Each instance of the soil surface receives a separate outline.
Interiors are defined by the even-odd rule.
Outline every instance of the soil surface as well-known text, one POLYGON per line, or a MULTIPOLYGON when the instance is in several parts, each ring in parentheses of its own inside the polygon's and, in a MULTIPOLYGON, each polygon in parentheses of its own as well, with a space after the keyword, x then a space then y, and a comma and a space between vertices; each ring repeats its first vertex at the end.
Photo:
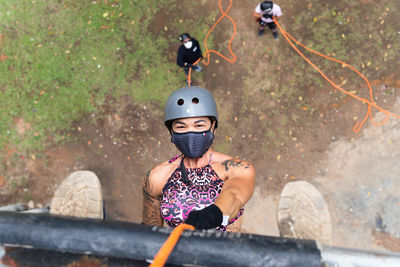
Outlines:
MULTIPOLYGON (((398 221, 400 213, 400 200, 398 194, 400 187, 400 167, 398 163, 400 159, 400 120, 391 120, 382 126, 371 126, 364 129, 362 137, 355 140, 339 140, 330 145, 327 159, 320 162, 319 174, 312 182, 321 191, 328 203, 333 221, 334 244, 342 246, 373 249, 382 246, 390 250, 400 251, 400 227, 398 221)), ((374 117, 376 121, 382 121, 385 117, 384 113, 379 113, 374 117)), ((396 106, 400 106, 400 98, 396 106)))
MULTIPOLYGON (((204 66, 202 76, 193 77, 195 85, 200 85, 211 90, 217 99, 221 116, 215 144, 230 142, 225 152, 252 162, 257 172, 255 194, 247 205, 242 230, 251 233, 279 235, 276 223, 276 209, 282 187, 289 181, 304 180, 312 182, 326 197, 333 218, 334 232, 338 233, 333 245, 394 250, 399 251, 400 230, 395 220, 400 213, 398 188, 400 148, 400 120, 390 119, 384 126, 376 127, 367 122, 364 130, 357 134, 352 131, 353 124, 365 115, 367 106, 350 98, 314 106, 317 115, 313 117, 312 128, 305 125, 286 125, 280 121, 272 122, 280 127, 271 129, 278 134, 282 132, 290 133, 290 140, 262 149, 265 134, 259 126, 260 120, 237 110, 243 105, 243 87, 248 85, 245 76, 249 73, 256 75, 272 75, 271 64, 255 55, 254 51, 267 47, 276 54, 281 53, 280 48, 288 45, 282 36, 276 41, 268 33, 262 38, 257 38, 257 25, 251 15, 255 3, 235 0, 230 15, 236 19, 238 31, 232 46, 237 56, 237 63, 231 64, 213 55, 210 66, 204 66)), ((24 183, 13 184, 0 177, 0 205, 32 201, 35 207, 50 203, 56 188, 71 172, 78 170, 88 170, 96 173, 102 184, 107 218, 140 223, 142 219, 142 203, 141 182, 144 175, 150 168, 178 154, 177 150, 170 142, 169 134, 163 123, 162 116, 152 111, 157 108, 162 114, 162 108, 155 105, 144 105, 122 98, 114 105, 103 108, 103 113, 89 116, 97 118, 96 123, 76 122, 77 131, 69 133, 76 141, 49 149, 29 158, 14 151, 4 151, 4 161, 5 171, 9 177, 24 177, 24 183)), ((379 105, 400 114, 399 105, 393 102, 400 93, 400 78, 394 73, 375 80, 372 85, 379 105), (392 93, 386 94, 389 89, 392 93)), ((281 107, 276 101, 269 99, 260 88, 265 85, 253 84, 252 96, 260 96, 260 102, 254 103, 251 108, 255 110, 266 105, 282 109, 283 114, 291 115, 293 111, 290 107, 281 107)), ((227 55, 227 41, 233 26, 227 21, 217 26, 215 42, 220 52, 227 55)), ((322 103, 334 91, 327 82, 323 88, 302 88, 311 103, 322 103)), ((216 5, 204 5, 204 12, 216 10, 216 5)), ((167 52, 172 55, 178 48, 179 42, 167 52)), ((283 24, 289 25, 292 21, 283 19, 283 24)), ((175 58, 170 56, 171 64, 175 64, 175 58)), ((297 57, 293 51, 287 57, 297 57)), ((20 130, 27 126, 21 122, 20 130)), ((163 20, 159 23, 169 23, 163 20)))

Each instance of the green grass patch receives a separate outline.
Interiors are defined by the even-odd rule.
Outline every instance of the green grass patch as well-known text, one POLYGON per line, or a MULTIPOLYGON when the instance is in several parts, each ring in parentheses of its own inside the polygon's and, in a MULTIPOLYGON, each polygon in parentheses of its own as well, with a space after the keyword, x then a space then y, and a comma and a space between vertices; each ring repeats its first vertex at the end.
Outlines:
POLYGON ((3 60, 0 64, 0 146, 16 146, 20 149, 28 150, 43 149, 48 145, 68 139, 67 133, 72 130, 73 122, 86 119, 90 113, 96 113, 109 96, 117 98, 122 95, 129 95, 135 101, 161 103, 174 90, 179 82, 179 76, 165 54, 168 44, 167 38, 152 34, 149 29, 156 13, 173 1, 138 0, 132 1, 92 1, 46 1, 42 0, 30 1, 9 1, 0 1, 2 38, 0 48, 3 60), (22 135, 17 135, 14 120, 21 118, 32 126, 22 135))

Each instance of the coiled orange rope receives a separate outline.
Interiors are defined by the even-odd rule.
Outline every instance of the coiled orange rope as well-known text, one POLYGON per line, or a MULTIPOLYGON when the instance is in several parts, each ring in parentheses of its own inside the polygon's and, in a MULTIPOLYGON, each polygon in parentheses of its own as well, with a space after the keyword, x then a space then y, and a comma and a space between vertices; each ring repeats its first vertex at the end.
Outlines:
POLYGON ((183 231, 188 229, 192 230, 196 229, 191 225, 185 224, 181 224, 175 228, 170 235, 156 255, 154 259, 152 264, 150 264, 150 267, 159 267, 164 266, 164 265, 173 249, 178 241, 183 231))
POLYGON ((359 132, 363 125, 369 117, 375 126, 379 126, 383 124, 388 120, 390 116, 400 119, 400 116, 393 113, 387 110, 382 108, 375 103, 373 99, 373 91, 370 83, 368 79, 360 72, 350 65, 344 62, 330 57, 322 54, 307 47, 298 41, 283 29, 276 19, 277 18, 273 17, 274 22, 278 27, 284 37, 297 53, 315 69, 320 73, 322 77, 326 79, 329 83, 337 89, 350 96, 368 105, 368 109, 364 118, 361 122, 358 122, 354 125, 353 130, 355 133, 359 132), (369 89, 369 100, 365 98, 360 97, 342 88, 331 80, 294 45, 293 42, 311 52, 317 55, 325 58, 332 61, 342 64, 342 66, 348 67, 362 77, 366 83, 369 89), (372 107, 374 107, 385 114, 387 117, 380 122, 376 122, 373 118, 372 111, 372 107))
MULTIPOLYGON (((236 35, 237 31, 236 24, 232 17, 231 17, 227 14, 230 10, 232 6, 232 0, 230 0, 228 7, 224 10, 223 11, 222 4, 222 0, 219 0, 218 6, 221 13, 221 15, 219 18, 212 27, 208 31, 204 40, 204 45, 205 49, 204 58, 202 62, 207 66, 209 65, 210 61, 210 53, 214 53, 231 63, 233 63, 238 59, 232 50, 231 45, 236 35), (232 57, 233 58, 229 58, 225 56, 217 51, 209 49, 207 43, 208 38, 211 33, 214 29, 221 21, 225 16, 227 18, 232 22, 233 26, 233 34, 228 44, 228 48, 229 52, 232 57)), ((189 68, 188 79, 188 86, 191 86, 191 68, 189 68)), ((199 59, 192 65, 196 65, 201 60, 199 59)))

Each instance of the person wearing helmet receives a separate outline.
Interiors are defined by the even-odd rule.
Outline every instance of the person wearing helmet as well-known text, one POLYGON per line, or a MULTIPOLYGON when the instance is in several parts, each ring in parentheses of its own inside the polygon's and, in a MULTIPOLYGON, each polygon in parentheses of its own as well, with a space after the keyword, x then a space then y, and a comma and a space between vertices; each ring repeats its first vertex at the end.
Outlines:
POLYGON ((184 68, 186 76, 188 73, 190 67, 198 72, 202 70, 202 68, 198 65, 200 64, 193 65, 197 60, 202 59, 202 52, 200 46, 198 42, 195 38, 192 38, 188 33, 184 33, 179 36, 179 39, 182 43, 178 50, 177 55, 177 65, 184 68))
POLYGON ((258 4, 253 13, 253 15, 256 19, 260 26, 258 34, 260 36, 262 36, 266 27, 268 26, 276 40, 278 37, 278 33, 276 29, 276 25, 272 17, 274 17, 278 20, 282 15, 281 8, 276 4, 271 1, 264 1, 259 4, 258 4))
POLYGON ((171 135, 171 140, 182 154, 162 163, 146 174, 142 184, 143 190, 143 220, 145 224, 162 226, 166 224, 172 227, 185 223, 192 225, 197 229, 216 229, 222 231, 239 231, 243 212, 244 206, 251 197, 254 191, 255 171, 252 165, 246 161, 237 159, 216 151, 211 148, 218 123, 218 116, 216 103, 211 93, 204 88, 194 86, 179 88, 169 96, 165 108, 165 124, 171 135))

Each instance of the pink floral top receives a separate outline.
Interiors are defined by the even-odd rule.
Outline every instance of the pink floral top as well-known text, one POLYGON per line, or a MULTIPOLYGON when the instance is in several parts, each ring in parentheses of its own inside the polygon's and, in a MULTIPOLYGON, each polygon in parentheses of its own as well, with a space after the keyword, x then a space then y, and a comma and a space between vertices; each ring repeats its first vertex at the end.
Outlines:
MULTIPOLYGON (((179 167, 175 170, 167 181, 162 191, 162 198, 160 204, 161 214, 163 218, 169 226, 174 227, 184 222, 192 210, 200 210, 214 203, 221 191, 224 184, 223 180, 219 178, 217 174, 213 169, 209 163, 207 166, 199 168, 186 169, 190 183, 186 184, 184 181, 179 167)), ((228 225, 234 222, 243 214, 244 206, 239 212, 235 219, 228 222, 228 225)), ((226 226, 220 226, 215 229, 221 231, 226 231, 226 226)))

